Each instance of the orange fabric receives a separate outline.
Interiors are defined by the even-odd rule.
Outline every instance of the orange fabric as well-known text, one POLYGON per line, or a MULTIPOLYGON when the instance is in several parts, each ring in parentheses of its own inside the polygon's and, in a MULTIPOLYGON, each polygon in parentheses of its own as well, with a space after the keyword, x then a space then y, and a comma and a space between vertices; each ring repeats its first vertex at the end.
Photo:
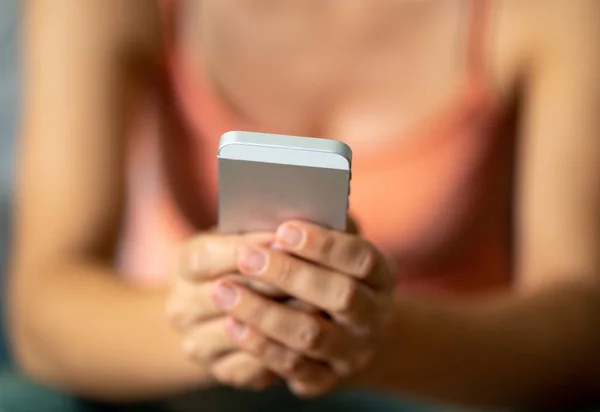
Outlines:
MULTIPOLYGON (((508 284, 509 259, 506 200, 510 163, 505 144, 496 137, 497 114, 491 102, 486 80, 484 50, 490 4, 489 0, 471 0, 471 12, 466 80, 459 93, 445 107, 394 145, 387 145, 376 151, 354 147, 351 213, 357 219, 365 237, 398 259, 400 288, 406 290, 480 292, 508 284), (451 250, 447 257, 433 252, 451 250)), ((198 230, 209 227, 215 222, 217 195, 216 153, 219 137, 228 130, 278 132, 271 130, 262 130, 235 117, 219 99, 207 76, 193 72, 178 49, 169 25, 169 71, 171 94, 164 99, 174 104, 162 107, 169 115, 169 141, 161 143, 159 138, 145 140, 147 144, 137 147, 131 168, 129 213, 120 262, 123 268, 134 276, 134 280, 149 283, 163 282, 170 257, 178 243, 198 230), (173 188, 183 181, 192 206, 202 211, 193 224, 184 220, 173 188)), ((165 1, 165 20, 168 25, 174 21, 175 1, 165 1)))

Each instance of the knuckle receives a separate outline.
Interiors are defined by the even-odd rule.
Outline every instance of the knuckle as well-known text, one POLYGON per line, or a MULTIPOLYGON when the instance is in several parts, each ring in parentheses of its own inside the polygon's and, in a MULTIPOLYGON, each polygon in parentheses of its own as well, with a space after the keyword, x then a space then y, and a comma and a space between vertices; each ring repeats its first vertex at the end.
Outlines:
POLYGON ((195 285, 185 281, 179 281, 173 287, 172 293, 168 297, 165 302, 164 309, 167 320, 174 326, 180 330, 183 330, 189 326, 195 321, 200 320, 210 313, 210 309, 206 307, 206 290, 204 287, 195 285))
POLYGON ((360 238, 355 238, 350 241, 346 251, 346 255, 347 261, 351 264, 353 272, 360 278, 366 278, 373 269, 375 258, 375 252, 372 247, 360 238))
POLYGON ((202 364, 206 362, 206 354, 202 351, 202 347, 193 340, 189 340, 184 342, 182 346, 183 351, 187 358, 193 361, 198 362, 202 364))
POLYGON ((283 349, 280 355, 281 372, 288 375, 295 374, 301 369, 302 359, 301 355, 292 351, 283 349))
POLYGON ((245 309, 249 323, 256 325, 260 325, 264 323, 265 319, 267 319, 270 312, 271 307, 270 303, 266 300, 253 295, 249 295, 247 299, 247 304, 245 309))
POLYGON ((331 300, 333 308, 332 308, 335 312, 344 314, 352 311, 358 295, 358 284, 350 278, 345 278, 339 283, 338 287, 332 288, 333 294, 332 300, 331 300))
POLYGON ((275 274, 278 278, 276 282, 284 288, 292 284, 294 280, 294 275, 298 270, 298 265, 296 260, 288 256, 282 256, 280 260, 278 269, 275 274))
POLYGON ((321 323, 315 319, 310 319, 302 323, 304 324, 298 328, 298 347, 302 350, 313 350, 318 348, 321 343, 322 339, 323 332, 323 328, 321 323))
POLYGON ((200 364, 204 365, 210 362, 211 361, 211 357, 199 346, 193 350, 187 353, 188 358, 200 364))
POLYGON ((261 358, 266 359, 270 358, 272 356, 271 353, 272 352, 270 348, 271 344, 267 339, 261 336, 257 336, 254 341, 252 347, 253 345, 252 351, 255 355, 261 358))
POLYGON ((185 305, 182 301, 174 298, 170 298, 166 303, 165 308, 166 315, 169 322, 173 326, 180 331, 184 330, 189 323, 189 317, 186 310, 185 305))
POLYGON ((333 250, 335 245, 335 238, 333 233, 327 232, 322 237, 319 242, 318 246, 317 251, 320 257, 326 261, 328 261, 333 250))

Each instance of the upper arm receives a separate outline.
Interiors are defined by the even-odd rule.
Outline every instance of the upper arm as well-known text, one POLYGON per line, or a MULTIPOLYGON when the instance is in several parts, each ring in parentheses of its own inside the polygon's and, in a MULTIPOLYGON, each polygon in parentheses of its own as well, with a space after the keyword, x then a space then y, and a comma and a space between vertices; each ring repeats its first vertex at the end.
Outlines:
POLYGON ((517 206, 518 262, 519 285, 527 289, 536 288, 543 285, 570 279, 586 281, 600 279, 600 44, 600 2, 593 0, 547 0, 540 3, 542 11, 533 49, 526 85, 524 118, 519 155, 517 206))
POLYGON ((124 153, 124 134, 134 83, 134 69, 152 61, 157 36, 154 3, 146 0, 32 0, 25 6, 23 25, 23 102, 17 178, 15 218, 15 268, 33 265, 74 253, 108 255, 114 247, 123 203, 124 153))

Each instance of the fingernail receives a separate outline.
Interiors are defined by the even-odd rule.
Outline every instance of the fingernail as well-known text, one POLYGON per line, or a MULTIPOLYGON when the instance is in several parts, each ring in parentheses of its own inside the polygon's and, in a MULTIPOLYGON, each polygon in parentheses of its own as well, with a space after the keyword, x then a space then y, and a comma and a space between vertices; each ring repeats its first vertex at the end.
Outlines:
POLYGON ((241 340, 245 338, 247 334, 248 330, 246 325, 234 319, 229 318, 226 324, 227 330, 232 337, 236 340, 241 340))
POLYGON ((242 246, 239 252, 238 263, 243 273, 250 274, 260 274, 265 268, 267 264, 267 255, 263 251, 246 246, 242 246))
POLYGON ((219 282, 215 287, 212 294, 214 299, 218 306, 222 309, 229 309, 235 306, 237 302, 238 298, 238 293, 237 289, 233 286, 227 283, 219 282))
POLYGON ((300 246, 304 240, 305 236, 304 231, 293 225, 287 224, 279 228, 276 234, 278 242, 284 246, 291 248, 296 248, 300 246))

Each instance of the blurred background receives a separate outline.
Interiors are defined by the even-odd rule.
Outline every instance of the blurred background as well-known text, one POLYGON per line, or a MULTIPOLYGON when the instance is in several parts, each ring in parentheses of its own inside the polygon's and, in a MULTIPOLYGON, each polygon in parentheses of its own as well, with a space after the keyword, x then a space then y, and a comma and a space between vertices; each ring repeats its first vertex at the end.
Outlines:
MULTIPOLYGON (((7 252, 9 245, 9 219, 11 199, 14 158, 14 147, 16 128, 16 117, 18 105, 18 85, 17 36, 18 32, 17 28, 19 5, 19 0, 0 0, 0 301, 3 301, 3 292, 6 276, 7 252)), ((0 367, 7 358, 3 327, 4 319, 0 308, 0 367)))

